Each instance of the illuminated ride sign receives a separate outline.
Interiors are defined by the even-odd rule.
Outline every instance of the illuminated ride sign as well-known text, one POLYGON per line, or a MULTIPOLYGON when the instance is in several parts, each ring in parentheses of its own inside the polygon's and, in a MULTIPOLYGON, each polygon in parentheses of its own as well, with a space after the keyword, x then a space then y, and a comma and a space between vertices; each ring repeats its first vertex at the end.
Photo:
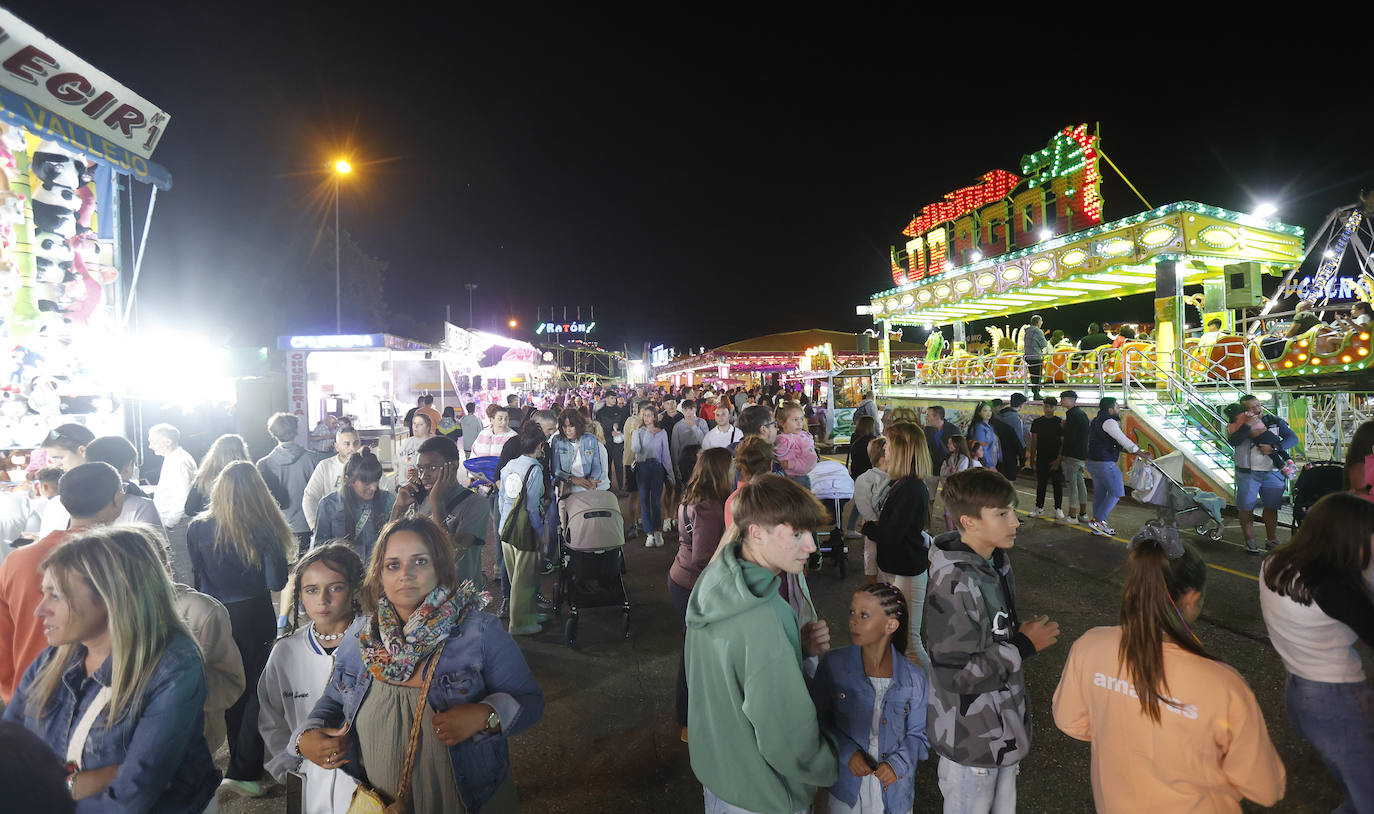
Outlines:
POLYGON ((1000 169, 985 173, 977 185, 962 188, 927 206, 902 231, 909 239, 904 253, 892 248, 891 267, 893 282, 900 285, 941 273, 945 270, 1036 244, 1053 235, 1078 231, 1101 222, 1102 205, 1096 136, 1090 135, 1086 123, 1057 132, 1044 149, 1021 158, 1021 176, 1000 169))
POLYGON ((279 347, 283 349, 300 350, 344 350, 385 347, 384 334, 368 334, 366 335, 340 335, 294 336, 279 338, 279 347))
POLYGON ((574 321, 561 323, 551 322, 540 322, 536 328, 535 333, 548 335, 561 334, 578 334, 585 335, 590 333, 596 325, 595 321, 588 323, 574 321))

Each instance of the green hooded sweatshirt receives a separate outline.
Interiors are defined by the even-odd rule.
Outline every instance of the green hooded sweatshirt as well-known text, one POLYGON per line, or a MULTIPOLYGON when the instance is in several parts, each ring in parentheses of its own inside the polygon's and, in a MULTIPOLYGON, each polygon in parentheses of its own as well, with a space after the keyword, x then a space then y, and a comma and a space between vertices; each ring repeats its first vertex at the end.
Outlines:
POLYGON ((689 696, 689 747, 693 771, 702 784, 725 802, 759 814, 793 814, 811 806, 817 789, 832 786, 838 776, 836 749, 822 734, 803 673, 799 633, 793 610, 778 593, 779 575, 739 557, 739 543, 731 545, 703 570, 688 601, 685 655, 689 696))

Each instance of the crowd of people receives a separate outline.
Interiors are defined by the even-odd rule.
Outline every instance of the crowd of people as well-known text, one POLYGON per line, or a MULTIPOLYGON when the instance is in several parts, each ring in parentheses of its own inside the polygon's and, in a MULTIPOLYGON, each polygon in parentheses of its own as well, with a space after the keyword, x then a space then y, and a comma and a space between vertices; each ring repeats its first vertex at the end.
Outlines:
MULTIPOLYGON (((1011 555, 1020 521, 1014 481, 1030 472, 1036 481, 1034 516, 1114 536, 1108 521, 1123 492, 1121 454, 1147 456, 1122 429, 1119 405, 1105 397, 1090 419, 1073 391, 1031 400, 1021 393, 977 405, 963 422, 946 407, 882 409, 865 393, 845 452, 855 491, 847 517, 834 517, 811 490, 827 423, 804 394, 775 388, 586 389, 437 411, 421 397, 387 466, 347 422, 337 422, 329 453, 299 445, 297 416, 276 414, 267 426, 277 445, 255 462, 241 437, 221 436, 197 465, 168 424, 149 431, 166 473, 149 500, 131 480, 133 445, 64 424, 47 439, 40 533, 0 561, 0 688, 6 725, 44 742, 67 789, 32 785, 33 810, 213 812, 219 792, 254 797, 304 777, 306 812, 343 812, 370 800, 418 811, 518 811, 507 740, 539 723, 546 701, 516 638, 541 632, 553 611, 542 586, 557 568, 561 498, 579 491, 607 490, 626 500, 628 537, 656 549, 677 533, 665 587, 683 627, 674 712, 709 814, 806 812, 823 791, 831 813, 910 812, 918 796, 940 794, 945 812, 1014 812, 1019 767, 1033 745, 1024 663, 1059 640, 1058 623, 1019 609, 1011 555), (806 574, 817 553, 816 531, 862 539, 863 578, 848 603, 849 646, 831 648, 831 627, 812 604, 806 574), (937 760, 938 791, 915 786, 920 761, 937 760), (230 756, 223 777, 211 757, 223 745, 230 756)), ((1092 746, 1091 784, 1098 811, 1237 810, 1243 798, 1268 806, 1283 796, 1286 778, 1253 691, 1192 632, 1204 604, 1207 570, 1200 551, 1172 536, 1143 534, 1132 540, 1117 625, 1091 629, 1072 644, 1052 702, 1055 726, 1092 746)), ((1374 803, 1366 762, 1374 752, 1374 698, 1354 642, 1374 643, 1374 609, 1366 579, 1374 530, 1374 422, 1352 441, 1347 492, 1320 500, 1291 540, 1279 546, 1269 507, 1293 431, 1248 396, 1231 415, 1240 502, 1263 506, 1270 551, 1261 569, 1260 603, 1272 640, 1288 671, 1288 717, 1325 760, 1354 811, 1374 803)), ((1260 549, 1246 510, 1241 515, 1248 549, 1260 549)))

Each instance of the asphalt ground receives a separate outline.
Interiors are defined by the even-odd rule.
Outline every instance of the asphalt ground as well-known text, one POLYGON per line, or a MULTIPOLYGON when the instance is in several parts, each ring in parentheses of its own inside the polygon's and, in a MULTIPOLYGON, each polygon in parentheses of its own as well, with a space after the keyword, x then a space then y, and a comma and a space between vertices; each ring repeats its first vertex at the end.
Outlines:
MULTIPOLYGON (((630 639, 621 638, 621 613, 615 608, 583 610, 576 650, 564 645, 561 625, 550 623, 542 633, 519 641, 547 696, 547 712, 535 728, 510 742, 522 811, 540 814, 592 814, 701 812, 702 798, 674 717, 674 684, 683 632, 665 587, 667 570, 676 549, 670 534, 664 548, 646 549, 640 537, 627 544, 627 586, 633 604, 630 639)), ((1088 745, 1063 735, 1051 723, 1051 699, 1071 643, 1089 628, 1116 623, 1127 540, 1155 511, 1124 500, 1111 518, 1119 536, 1113 539, 1092 536, 1082 527, 1029 519, 1023 510, 1033 507, 1034 484, 1024 477, 1018 483, 1024 520, 1012 556, 1022 617, 1045 613, 1062 625, 1060 642, 1028 661, 1025 667, 1033 720, 1033 744, 1018 781, 1018 812, 1092 812, 1088 745)), ((1194 630, 1212 654, 1239 670, 1256 694, 1271 735, 1287 769, 1287 794, 1273 812, 1330 812, 1340 803, 1340 792, 1314 751, 1292 732, 1283 709, 1284 666, 1267 641, 1257 595, 1258 558, 1244 552, 1236 519, 1229 518, 1224 541, 1215 542, 1187 532, 1210 564, 1204 612, 1194 630)), ((850 541, 848 578, 841 579, 832 561, 808 577, 811 593, 819 612, 829 623, 835 647, 848 644, 846 620, 849 597, 863 580, 861 541, 850 541)), ((933 759, 917 767, 915 812, 940 812, 942 804, 933 759)), ((222 799, 225 814, 284 811, 280 789, 262 800, 222 799)), ((552 582, 545 578, 545 593, 551 595, 552 582)))

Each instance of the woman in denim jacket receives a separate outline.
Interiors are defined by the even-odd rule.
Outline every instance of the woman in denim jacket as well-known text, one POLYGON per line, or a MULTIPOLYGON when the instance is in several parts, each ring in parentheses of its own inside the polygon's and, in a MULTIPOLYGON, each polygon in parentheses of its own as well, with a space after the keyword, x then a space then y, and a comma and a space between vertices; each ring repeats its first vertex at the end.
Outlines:
POLYGON ((176 612, 171 587, 154 547, 160 544, 149 527, 110 527, 76 536, 54 551, 43 564, 43 599, 36 611, 50 644, 27 670, 3 718, 23 725, 45 742, 59 758, 66 759, 79 723, 90 713, 93 720, 76 761, 68 765, 70 787, 79 812, 144 812, 200 814, 211 801, 221 776, 214 766, 204 736, 205 674, 199 649, 176 612))
POLYGON ((587 431, 588 420, 580 411, 566 408, 559 417, 559 434, 555 435, 552 442, 553 450, 554 478, 567 481, 575 492, 597 489, 604 476, 601 464, 600 442, 587 431))
POLYGON ((490 597, 459 588, 451 549, 441 528, 423 516, 395 520, 383 532, 373 553, 364 585, 364 607, 371 612, 357 635, 347 636, 335 654, 335 664, 325 691, 297 735, 297 749, 303 756, 325 769, 343 768, 391 800, 395 797, 419 689, 437 651, 438 661, 423 713, 424 721, 414 763, 411 809, 418 812, 463 810, 472 814, 499 814, 518 810, 506 739, 533 726, 543 714, 544 696, 513 639, 502 629, 499 619, 481 611, 490 597))

